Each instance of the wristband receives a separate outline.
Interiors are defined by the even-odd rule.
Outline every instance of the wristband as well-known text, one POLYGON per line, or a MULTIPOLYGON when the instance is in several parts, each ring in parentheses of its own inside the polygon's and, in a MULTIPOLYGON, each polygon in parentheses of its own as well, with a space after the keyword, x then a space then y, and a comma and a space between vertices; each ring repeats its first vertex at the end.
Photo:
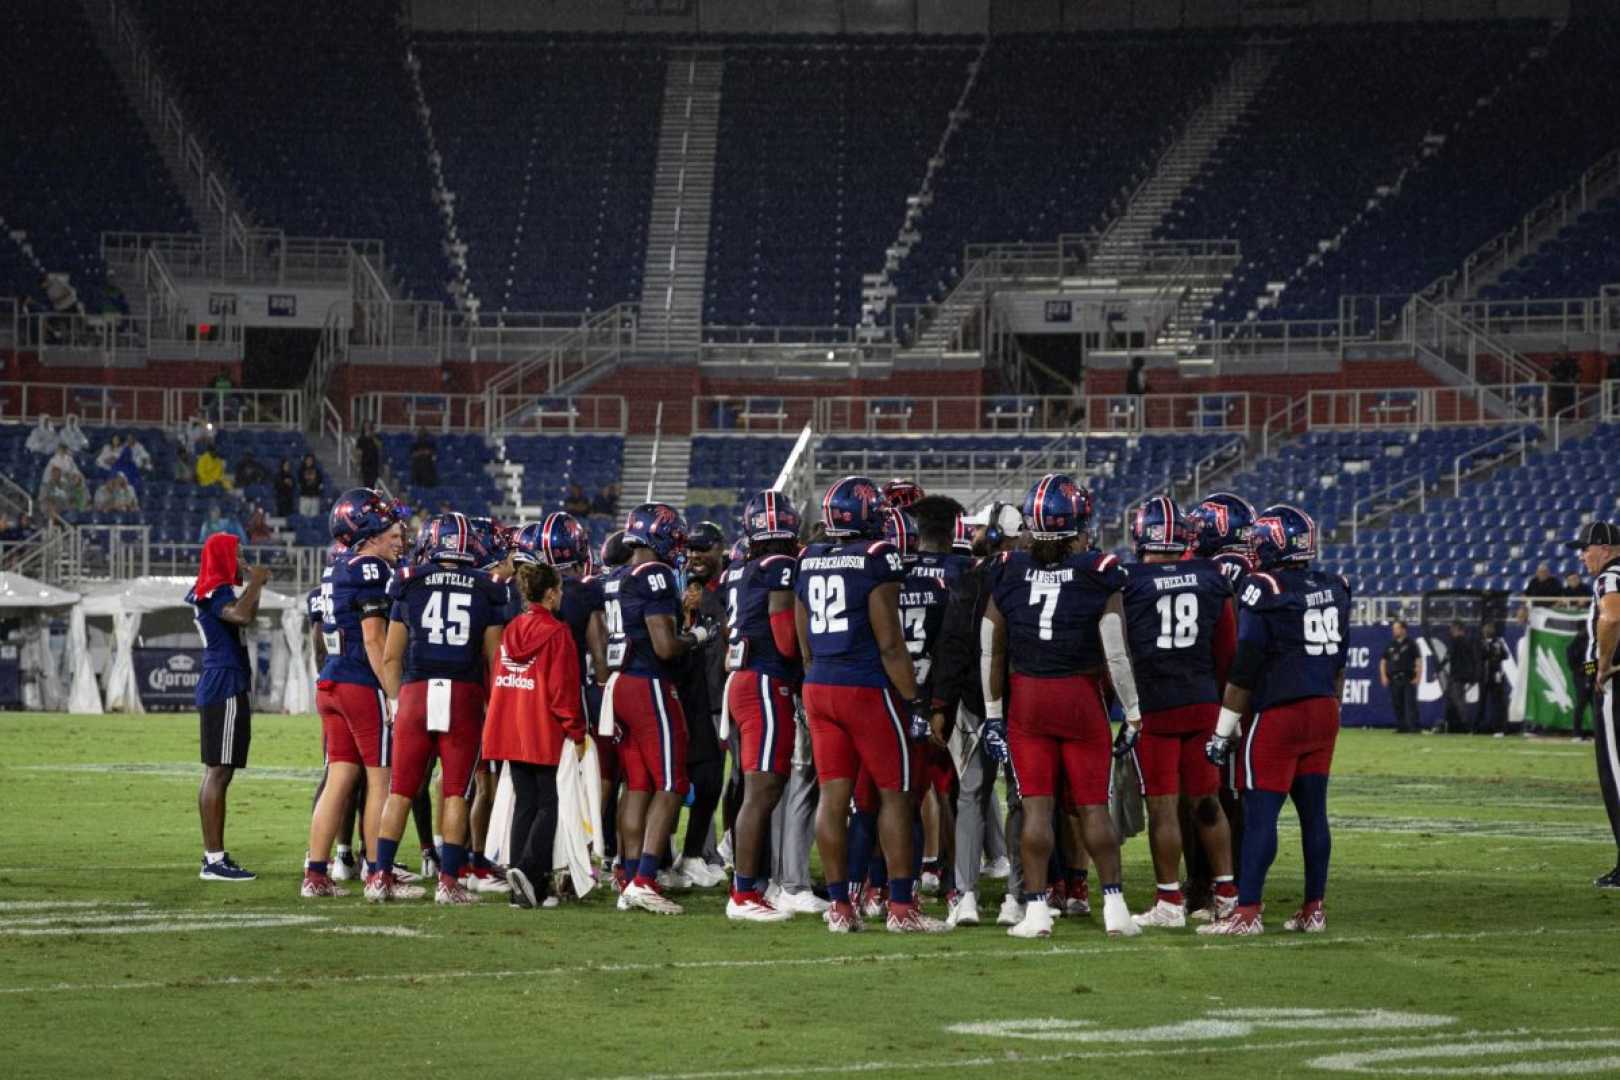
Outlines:
POLYGON ((1241 719, 1240 714, 1235 711, 1223 706, 1220 711, 1215 733, 1222 738, 1231 738, 1238 728, 1241 719))

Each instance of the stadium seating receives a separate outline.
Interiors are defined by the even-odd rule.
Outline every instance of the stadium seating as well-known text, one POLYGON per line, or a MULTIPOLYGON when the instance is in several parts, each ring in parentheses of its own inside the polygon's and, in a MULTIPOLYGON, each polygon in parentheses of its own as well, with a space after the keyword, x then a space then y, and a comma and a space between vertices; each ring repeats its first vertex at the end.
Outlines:
POLYGON ((418 46, 424 92, 431 106, 447 186, 455 193, 456 224, 467 247, 470 285, 485 311, 595 311, 639 298, 656 157, 665 57, 660 47, 551 38, 460 38, 428 38, 418 46))
POLYGON ((961 47, 919 48, 909 44, 853 44, 843 42, 804 47, 735 48, 727 54, 710 234, 705 321, 731 325, 854 325, 860 318, 862 274, 878 272, 905 216, 907 196, 916 192, 964 82, 973 50, 961 47))
MULTIPOLYGON (((1304 35, 1282 46, 1277 66, 1252 105, 1162 224, 1159 235, 1169 238, 1237 238, 1244 261, 1206 314, 1221 321, 1243 320, 1270 283, 1285 281, 1362 212, 1381 185, 1394 183, 1404 165, 1417 157, 1426 134, 1444 129, 1496 83, 1547 32, 1541 24, 1345 27, 1304 35)), ((1264 318, 1326 317, 1336 314, 1340 286, 1315 273, 1288 287, 1278 308, 1267 308, 1264 318)), ((1377 233, 1395 244, 1410 245, 1414 234, 1388 230, 1377 233)), ((1374 279, 1348 291, 1390 291, 1374 279)), ((1380 267, 1367 268, 1375 279, 1380 267)))
POLYGON ((188 231, 195 228, 188 210, 92 34, 85 8, 80 5, 21 0, 6 7, 4 33, 0 33, 0 65, 6 72, 0 88, 0 194, 0 294, 45 302, 38 269, 66 274, 87 311, 127 310, 122 294, 108 283, 99 238, 103 230, 188 231), (35 257, 30 260, 10 233, 24 233, 35 257))
MULTIPOLYGON (((383 0, 285 0, 270 10, 250 5, 220 5, 209 0, 140 0, 138 10, 166 73, 181 86, 189 119, 205 128, 236 189, 258 221, 293 236, 385 239, 389 266, 413 296, 442 300, 449 273, 420 124, 416 117, 405 62, 407 44, 397 5, 383 0)), ((111 174, 123 183, 124 170, 111 174)))
POLYGON ((436 512, 446 505, 468 515, 488 516, 491 506, 501 501, 494 482, 483 468, 493 458, 493 453, 481 434, 440 434, 433 436, 437 485, 418 486, 411 482, 411 450, 418 437, 410 433, 385 433, 380 436, 385 467, 390 470, 395 481, 394 494, 414 507, 436 512))
POLYGON ((1387 528, 1364 534, 1359 545, 1333 544, 1323 550, 1324 561, 1349 573, 1358 593, 1369 595, 1413 595, 1437 587, 1501 590, 1518 594, 1541 561, 1549 562, 1560 575, 1577 568, 1564 544, 1585 520, 1613 520, 1618 501, 1606 470, 1620 448, 1620 425, 1604 424, 1587 438, 1567 443, 1558 451, 1534 457, 1525 466, 1503 468, 1482 482, 1465 489, 1461 497, 1431 499, 1425 511, 1395 514, 1387 528))
MULTIPOLYGON (((1340 293, 1410 293, 1453 271, 1480 245, 1517 224, 1533 206, 1571 184, 1587 167, 1620 142, 1620 74, 1611 60, 1620 50, 1620 28, 1611 20, 1585 20, 1556 35, 1542 60, 1533 61, 1493 100, 1450 134, 1443 149, 1408 176, 1400 192, 1377 209, 1285 299, 1284 312, 1333 313, 1340 293), (1520 146, 1527 152, 1506 152, 1520 146)), ((1566 283, 1580 295, 1595 295, 1603 278, 1580 270, 1566 283)))
POLYGON ((1480 297, 1487 299, 1544 299, 1594 296, 1604 285, 1620 283, 1620 197, 1610 196, 1566 226, 1554 237, 1515 266, 1505 271, 1499 281, 1480 290, 1480 297))
MULTIPOLYGON (((619 483, 625 443, 621 435, 586 435, 559 435, 505 436, 504 441, 505 460, 523 465, 522 495, 524 503, 550 511, 562 508, 570 483, 578 483, 589 498, 593 497, 607 485, 619 483)), ((613 527, 611 518, 591 521, 592 536, 600 538, 613 527)))
MULTIPOLYGON (((795 442, 793 437, 753 436, 749 437, 697 436, 692 439, 688 485, 689 496, 686 514, 689 524, 708 519, 721 525, 729 536, 736 536, 740 530, 743 505, 749 496, 774 484, 795 442)), ((801 514, 810 512, 801 506, 801 514)))

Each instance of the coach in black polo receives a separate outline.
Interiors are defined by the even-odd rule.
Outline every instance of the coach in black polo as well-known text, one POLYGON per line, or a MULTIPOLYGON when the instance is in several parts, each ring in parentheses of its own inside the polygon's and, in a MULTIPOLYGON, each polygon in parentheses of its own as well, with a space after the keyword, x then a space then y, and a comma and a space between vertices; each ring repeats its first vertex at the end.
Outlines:
POLYGON ((1392 624, 1392 638, 1380 659, 1380 681, 1388 689, 1393 710, 1397 733, 1412 733, 1420 726, 1417 697, 1417 686, 1421 679, 1421 658, 1415 641, 1409 636, 1407 624, 1398 618, 1392 624))
POLYGON ((1607 813, 1617 846, 1616 868, 1593 882, 1599 888, 1620 890, 1620 744, 1619 703, 1620 685, 1615 678, 1620 675, 1620 526, 1605 522, 1592 522, 1582 528, 1580 535, 1566 546, 1580 551, 1583 563, 1593 578, 1593 602, 1587 617, 1588 647, 1585 670, 1593 677, 1596 708, 1594 727, 1598 775, 1607 813))

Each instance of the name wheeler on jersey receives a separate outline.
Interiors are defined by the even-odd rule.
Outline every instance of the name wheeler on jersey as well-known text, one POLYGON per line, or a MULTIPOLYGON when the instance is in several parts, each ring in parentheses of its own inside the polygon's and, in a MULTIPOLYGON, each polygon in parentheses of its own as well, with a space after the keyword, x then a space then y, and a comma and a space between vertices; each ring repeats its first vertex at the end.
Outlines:
POLYGON ((727 606, 728 641, 726 663, 729 671, 751 671, 796 684, 800 677, 799 663, 784 657, 776 645, 771 627, 770 597, 773 592, 794 592, 799 562, 791 555, 774 554, 728 569, 720 580, 727 606))
POLYGON ((1351 594, 1347 582, 1339 575, 1312 569, 1281 566, 1248 574, 1239 589, 1239 640, 1262 648, 1263 661, 1254 691, 1254 709, 1261 710, 1304 698, 1337 696, 1336 681, 1345 664, 1351 594))
POLYGON ((1223 570, 1211 560, 1192 559, 1175 562, 1131 564, 1124 591, 1130 652, 1143 714, 1148 714, 1219 701, 1213 645, 1216 626, 1234 593, 1223 570))
POLYGON ((1092 551, 1077 552, 1050 566, 1039 565, 1026 550, 1005 555, 993 587, 993 598, 1007 625, 1007 655, 1013 672, 1036 677, 1061 677, 1099 670, 1105 662, 1098 624, 1110 595, 1124 590, 1129 575, 1114 555, 1092 551))
POLYGON ((482 649, 484 630, 491 625, 502 625, 506 622, 507 586, 468 566, 450 567, 427 562, 395 573, 385 590, 391 602, 390 620, 404 624, 409 630, 403 678, 406 683, 430 679, 445 679, 482 684, 486 675, 482 649))
POLYGON ((322 629, 328 655, 320 673, 320 680, 380 687, 365 650, 361 622, 366 617, 387 618, 392 604, 386 589, 394 571, 387 562, 374 556, 342 557, 324 572, 321 590, 323 609, 322 629))
POLYGON ((796 596, 807 610, 811 656, 805 681, 822 684, 875 687, 888 687, 869 614, 869 599, 873 590, 885 584, 903 582, 906 574, 901 555, 891 544, 880 540, 858 539, 843 543, 822 543, 810 545, 800 557, 796 596))
POLYGON ((604 615, 609 636, 607 658, 609 668, 626 674, 665 680, 671 676, 668 666, 656 656, 647 626, 647 617, 660 615, 675 618, 679 612, 679 592, 674 571, 666 564, 659 562, 644 562, 636 565, 617 568, 603 583, 604 615))

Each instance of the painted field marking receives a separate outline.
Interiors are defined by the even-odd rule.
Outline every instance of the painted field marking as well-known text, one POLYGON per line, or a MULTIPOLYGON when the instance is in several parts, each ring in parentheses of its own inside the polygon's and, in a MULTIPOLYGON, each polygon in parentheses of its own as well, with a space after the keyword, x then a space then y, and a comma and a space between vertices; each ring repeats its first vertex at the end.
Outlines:
MULTIPOLYGON (((1412 1075, 1454 1077, 1585 1075, 1620 1071, 1620 1055, 1548 1059, 1547 1053, 1575 1050, 1609 1050, 1620 1048, 1620 1038, 1557 1040, 1534 1037, 1497 1039, 1490 1041, 1458 1041, 1421 1046, 1408 1046, 1340 1053, 1313 1058, 1304 1063, 1309 1067, 1323 1071, 1344 1072, 1380 1076, 1412 1075), (1488 1064, 1477 1060, 1508 1055, 1537 1055, 1533 1060, 1488 1064), (1431 1059, 1476 1059, 1467 1065, 1416 1064, 1431 1059)), ((1517 1034, 1502 1031, 1496 1035, 1517 1034)))
POLYGON ((1323 935, 1299 935, 1234 943, 1207 942, 1189 946, 1136 947, 1122 943, 1075 946, 1052 945, 1027 949, 1013 947, 982 950, 947 950, 931 953, 875 953, 753 960, 725 959, 659 962, 591 963, 511 970, 435 970, 416 972, 384 972, 343 975, 268 975, 176 980, 172 982, 150 980, 95 984, 63 983, 0 987, 0 994, 37 993, 91 993, 168 988, 181 989, 242 988, 295 984, 349 985, 354 984, 456 980, 502 980, 652 972, 802 968, 950 961, 978 962, 1002 959, 1063 959, 1091 955, 1146 956, 1238 949, 1244 951, 1432 941, 1476 941, 1497 938, 1528 938, 1620 934, 1620 926, 1590 928, 1534 928, 1510 930, 1332 937, 1323 935))
POLYGON ((226 914, 206 913, 154 912, 144 916, 70 917, 19 920, 13 923, 0 922, 0 936, 23 937, 95 935, 122 935, 266 928, 283 928, 328 922, 324 916, 264 912, 258 913, 247 912, 226 914), (41 923, 57 923, 69 920, 75 925, 37 925, 41 923), (131 921, 139 918, 147 921, 131 921))
POLYGON ((196 861, 184 862, 145 864, 106 864, 23 866, 0 867, 0 874, 34 874, 38 873, 61 874, 100 874, 110 871, 141 872, 147 871, 188 869, 195 871, 199 868, 196 861))
POLYGON ((437 936, 413 928, 402 926, 374 926, 357 925, 353 926, 339 926, 323 928, 311 931, 317 933, 355 935, 367 935, 416 938, 437 936))
MULTIPOLYGON (((182 779, 194 782, 201 776, 203 767, 199 764, 182 762, 155 762, 151 763, 71 763, 0 766, 0 770, 8 769, 24 772, 60 774, 111 774, 152 777, 162 779, 182 779)), ((316 767, 246 767, 234 773, 233 782, 248 781, 266 781, 312 783, 319 781, 322 771, 316 767)))
MULTIPOLYGON (((1150 1047, 1064 1051, 1041 1054, 1001 1053, 976 1057, 955 1057, 930 1061, 913 1059, 851 1062, 832 1065, 799 1063, 791 1065, 669 1073, 623 1074, 593 1078, 593 1080, 757 1080, 761 1078, 817 1075, 880 1074, 891 1072, 917 1073, 975 1068, 993 1068, 1004 1070, 1081 1061, 1112 1061, 1221 1053, 1252 1052, 1368 1046, 1387 1050, 1392 1044, 1411 1043, 1413 1050, 1420 1050, 1424 1041, 1534 1036, 1528 1028, 1493 1031, 1469 1031, 1409 1036, 1386 1035, 1325 1039, 1301 1039, 1270 1042, 1222 1043, 1212 1046, 1206 1041, 1150 1047)), ((1547 1034, 1606 1031, 1614 1029, 1578 1028, 1555 1030, 1547 1034)))
POLYGON ((43 900, 39 901, 8 901, 0 902, 0 912, 110 908, 145 908, 150 906, 149 902, 139 901, 67 900, 43 900))
POLYGON ((959 1023, 946 1026, 944 1030, 953 1034, 997 1038, 1088 1043, 1118 1043, 1178 1042, 1247 1037, 1264 1030, 1394 1030, 1442 1027, 1457 1022, 1453 1016, 1370 1009, 1236 1008, 1209 1011, 1199 1018, 1131 1030, 1099 1027, 1093 1020, 1058 1018, 1020 1019, 959 1023))

